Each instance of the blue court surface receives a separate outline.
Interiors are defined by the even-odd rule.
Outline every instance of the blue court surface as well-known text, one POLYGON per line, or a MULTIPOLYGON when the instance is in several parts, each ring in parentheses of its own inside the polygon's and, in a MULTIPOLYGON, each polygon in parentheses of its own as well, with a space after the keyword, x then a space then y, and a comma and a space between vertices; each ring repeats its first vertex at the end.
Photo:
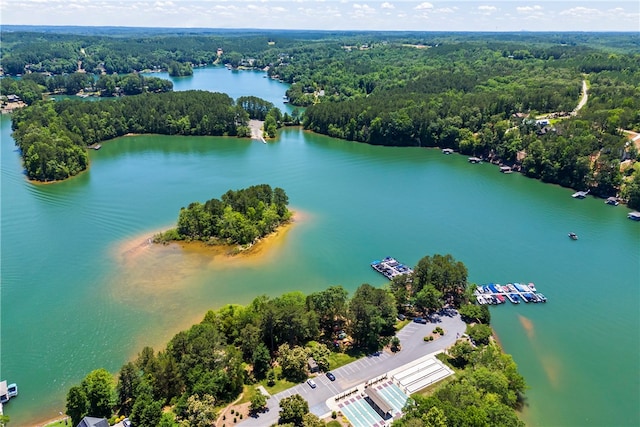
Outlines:
POLYGON ((385 422, 369 404, 364 398, 357 396, 359 397, 352 398, 339 405, 340 409, 354 427, 381 427, 385 425, 385 422))
MULTIPOLYGON (((358 396, 347 400, 339 405, 340 409, 354 427, 381 427, 389 424, 393 419, 389 419, 386 423, 382 418, 363 397, 358 396)), ((393 409, 393 416, 400 414, 409 397, 396 385, 391 382, 388 382, 374 387, 378 393, 393 409)))

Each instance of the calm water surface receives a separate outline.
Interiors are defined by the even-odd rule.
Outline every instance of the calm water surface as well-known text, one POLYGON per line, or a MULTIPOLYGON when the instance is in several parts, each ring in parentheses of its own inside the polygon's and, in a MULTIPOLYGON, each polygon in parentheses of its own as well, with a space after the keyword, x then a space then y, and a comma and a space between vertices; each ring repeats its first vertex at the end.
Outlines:
MULTIPOLYGON (((422 256, 448 252, 467 265, 471 282, 533 281, 550 300, 547 304, 493 307, 493 324, 506 351, 512 354, 530 386, 524 418, 529 425, 604 426, 640 425, 640 369, 640 224, 626 220, 627 208, 607 206, 599 199, 573 200, 570 191, 515 175, 500 174, 494 165, 469 165, 464 156, 443 156, 438 150, 389 148, 350 143, 293 129, 283 130, 276 142, 265 144, 232 138, 140 136, 123 138, 105 143, 100 151, 91 152, 91 170, 75 178, 53 185, 36 185, 26 182, 10 133, 10 119, 1 117, 1 378, 20 384, 20 396, 4 407, 14 426, 28 425, 64 412, 66 390, 95 368, 104 367, 114 372, 146 344, 159 349, 176 332, 201 319, 206 311, 226 303, 246 303, 259 294, 277 295, 292 290, 311 292, 339 284, 353 292, 361 283, 385 284, 368 265, 370 261, 390 254, 413 266, 422 256), (253 261, 227 260, 203 252, 140 245, 147 236, 174 223, 181 206, 219 196, 227 190, 261 183, 284 187, 301 218, 262 258, 253 261), (577 242, 566 238, 569 230, 581 236, 577 242)), ((174 79, 176 91, 197 88, 230 92, 232 97, 253 94, 270 100, 281 107, 285 86, 252 72, 232 72, 219 68, 196 70, 192 78, 174 79)))

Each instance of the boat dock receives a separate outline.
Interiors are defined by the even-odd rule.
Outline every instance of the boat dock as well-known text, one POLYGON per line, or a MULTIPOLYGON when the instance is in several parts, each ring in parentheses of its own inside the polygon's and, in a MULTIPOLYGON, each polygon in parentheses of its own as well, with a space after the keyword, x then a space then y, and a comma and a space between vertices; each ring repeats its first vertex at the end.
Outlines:
POLYGON ((534 284, 530 283, 526 284, 514 282, 506 285, 501 285, 492 283, 476 286, 474 294, 478 303, 482 305, 488 304, 497 305, 509 301, 514 304, 519 304, 520 302, 531 303, 543 303, 548 300, 542 293, 538 292, 534 284))
POLYGON ((407 274, 413 273, 413 270, 405 265, 399 262, 395 258, 389 257, 385 257, 382 261, 378 260, 372 262, 371 267, 378 272, 383 275, 390 280, 394 277, 402 275, 407 274))

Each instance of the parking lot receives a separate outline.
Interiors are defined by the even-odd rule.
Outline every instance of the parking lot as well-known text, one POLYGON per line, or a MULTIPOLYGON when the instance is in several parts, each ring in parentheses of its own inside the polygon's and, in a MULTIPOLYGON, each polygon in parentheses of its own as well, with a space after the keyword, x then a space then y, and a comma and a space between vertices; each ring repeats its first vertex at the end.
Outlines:
MULTIPOLYGON (((429 354, 446 348, 455 343, 456 339, 465 332, 466 326, 456 311, 451 311, 439 316, 433 316, 427 324, 416 323, 412 322, 408 324, 396 334, 401 343, 401 350, 395 354, 385 351, 375 353, 332 371, 337 380, 331 382, 323 373, 313 378, 318 387, 312 389, 306 382, 295 386, 272 396, 268 400, 267 405, 270 410, 256 418, 249 418, 240 424, 247 427, 260 427, 277 423, 279 410, 279 402, 284 398, 299 393, 309 404, 310 412, 322 417, 331 413, 333 407, 337 407, 336 397, 355 390, 362 391, 365 382, 374 378, 380 377, 405 365, 409 365, 429 354), (446 334, 431 342, 423 342, 423 337, 429 334, 436 326, 440 326, 446 334)), ((358 394, 354 392, 353 399, 358 394)))

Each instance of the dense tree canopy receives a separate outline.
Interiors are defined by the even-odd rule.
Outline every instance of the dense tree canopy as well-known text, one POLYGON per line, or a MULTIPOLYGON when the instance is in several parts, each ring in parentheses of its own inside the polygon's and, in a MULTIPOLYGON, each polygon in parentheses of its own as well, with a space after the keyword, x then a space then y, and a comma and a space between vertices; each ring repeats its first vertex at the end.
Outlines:
MULTIPOLYGON (((272 189, 268 184, 262 184, 239 190, 230 190, 219 199, 211 199, 204 203, 195 202, 180 210, 176 229, 167 232, 156 236, 156 240, 180 240, 184 239, 208 241, 215 240, 238 244, 249 244, 262 237, 276 230, 279 225, 289 220, 292 214, 287 208, 288 198, 285 192, 280 188, 272 189)), ((298 304, 304 309, 304 299, 298 304)))
MULTIPOLYGON (((75 175, 88 167, 86 146, 131 133, 152 133, 172 135, 212 135, 247 136, 249 131, 247 125, 249 114, 225 94, 202 91, 186 91, 184 92, 150 93, 97 102, 87 102, 79 100, 66 100, 58 102, 39 102, 29 107, 15 111, 12 118, 13 136, 21 151, 28 178, 41 181, 60 180, 75 175)), ((144 82, 137 77, 131 77, 131 81, 137 85, 144 82)), ((108 77, 98 81, 99 86, 108 77)))

